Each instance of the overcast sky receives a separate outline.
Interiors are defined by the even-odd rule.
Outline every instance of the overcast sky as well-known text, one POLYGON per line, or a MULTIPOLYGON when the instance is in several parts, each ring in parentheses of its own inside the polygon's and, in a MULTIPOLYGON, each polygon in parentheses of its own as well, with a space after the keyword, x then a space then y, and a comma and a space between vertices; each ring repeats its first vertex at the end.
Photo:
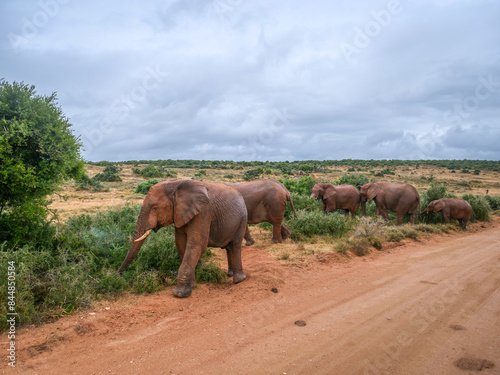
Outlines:
POLYGON ((34 84, 39 94, 58 93, 59 103, 84 145, 83 157, 87 160, 194 159, 254 160, 355 159, 475 159, 500 160, 500 1, 464 0, 255 1, 229 0, 201 1, 152 1, 0 0, 0 78, 34 84))

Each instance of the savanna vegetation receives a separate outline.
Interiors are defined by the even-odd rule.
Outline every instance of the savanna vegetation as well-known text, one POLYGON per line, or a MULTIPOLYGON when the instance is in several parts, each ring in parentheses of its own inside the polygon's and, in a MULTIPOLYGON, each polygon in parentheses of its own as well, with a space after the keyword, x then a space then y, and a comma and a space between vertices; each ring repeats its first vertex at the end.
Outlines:
MULTIPOLYGON (((84 163, 80 156, 80 143, 71 131, 71 125, 58 105, 56 95, 40 96, 31 85, 0 81, 0 158, 2 165, 0 176, 0 274, 7 275, 9 264, 16 264, 15 301, 9 293, 7 277, 0 277, 0 329, 6 328, 6 315, 10 300, 14 302, 20 325, 43 322, 91 305, 93 301, 113 297, 123 292, 141 293, 157 291, 176 282, 176 272, 180 264, 175 246, 173 227, 168 227, 149 237, 137 258, 121 278, 116 273, 128 250, 142 199, 153 184, 172 177, 236 182, 260 178, 273 178, 281 181, 291 193, 299 217, 295 219, 288 204, 285 214, 285 224, 293 234, 286 244, 270 244, 270 224, 264 223, 251 227, 258 244, 280 259, 293 261, 310 254, 324 251, 365 255, 373 249, 383 249, 383 244, 428 234, 454 231, 458 229, 456 223, 444 225, 440 213, 422 217, 417 225, 397 227, 376 217, 374 203, 368 204, 366 218, 345 218, 342 212, 323 215, 320 202, 310 197, 312 187, 319 181, 337 184, 350 184, 358 188, 373 180, 405 181, 415 185, 420 192, 422 209, 432 200, 444 197, 462 197, 470 202, 474 210, 473 221, 488 221, 500 208, 500 162, 469 160, 444 160, 414 161, 390 160, 346 160, 263 162, 184 160, 172 160, 84 163)), ((198 282, 223 282, 226 276, 214 261, 210 249, 197 266, 196 277, 198 282)))

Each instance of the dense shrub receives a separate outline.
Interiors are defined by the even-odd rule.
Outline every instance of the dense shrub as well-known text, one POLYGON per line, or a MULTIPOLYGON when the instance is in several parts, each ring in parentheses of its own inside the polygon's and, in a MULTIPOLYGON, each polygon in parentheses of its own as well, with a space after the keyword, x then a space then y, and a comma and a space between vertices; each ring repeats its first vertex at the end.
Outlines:
POLYGON ((304 195, 310 196, 312 192, 312 188, 317 182, 313 177, 309 176, 301 176, 298 178, 281 179, 279 180, 290 192, 294 192, 299 194, 304 195))
POLYGON ((149 179, 149 180, 142 182, 138 185, 135 191, 135 193, 142 194, 147 194, 150 188, 154 185, 160 182, 159 180, 155 179, 149 179))
POLYGON ((339 238, 346 234, 353 224, 351 219, 346 220, 343 215, 337 213, 333 213, 326 215, 324 213, 316 211, 306 211, 302 210, 298 212, 298 218, 286 221, 286 224, 291 232, 291 238, 294 240, 301 240, 315 236, 331 236, 339 238))
POLYGON ((493 196, 487 195, 484 197, 490 206, 492 210, 499 210, 500 208, 500 196, 493 196))
POLYGON ((89 190, 94 192, 98 192, 109 191, 109 188, 105 186, 99 181, 92 178, 90 178, 85 174, 81 176, 76 180, 75 181, 77 185, 76 189, 77 191, 82 190, 89 190))
POLYGON ((251 169, 244 172, 243 178, 245 181, 249 181, 254 179, 258 179, 264 172, 263 168, 259 168, 255 169, 251 169))
POLYGON ((164 177, 169 178, 173 178, 177 177, 177 173, 174 171, 166 169, 162 166, 161 167, 157 167, 153 164, 149 164, 141 170, 142 169, 136 168, 133 169, 133 173, 137 174, 144 178, 159 178, 164 177))
POLYGON ((118 182, 122 181, 122 180, 119 175, 119 171, 117 166, 113 165, 110 165, 106 166, 103 172, 96 175, 91 179, 95 181, 110 182, 118 182))
MULTIPOLYGON (((297 211, 301 210, 310 212, 311 211, 322 212, 322 205, 321 201, 317 200, 314 198, 307 195, 302 195, 293 191, 291 194, 291 198, 293 202, 295 210, 297 211)), ((287 203, 285 210, 284 217, 286 219, 290 219, 294 218, 293 210, 292 209, 290 203, 287 203)))
POLYGON ((473 210, 472 221, 489 221, 490 219, 491 208, 489 203, 484 196, 476 196, 469 194, 467 194, 461 197, 469 202, 473 210))
POLYGON ((368 177, 362 174, 352 174, 348 173, 341 176, 338 180, 334 182, 334 185, 339 185, 348 184, 354 186, 359 190, 362 186, 368 183, 369 183, 369 181, 368 177))

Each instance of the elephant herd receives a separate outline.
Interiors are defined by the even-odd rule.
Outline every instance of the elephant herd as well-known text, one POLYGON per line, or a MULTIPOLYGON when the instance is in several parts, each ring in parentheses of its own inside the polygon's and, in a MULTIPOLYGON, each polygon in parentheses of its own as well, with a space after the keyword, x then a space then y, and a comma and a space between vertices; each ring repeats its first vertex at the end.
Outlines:
MULTIPOLYGON (((121 275, 137 255, 149 233, 171 224, 175 225, 175 242, 181 261, 174 295, 178 297, 188 297, 196 285, 195 276, 195 268, 199 260, 208 247, 218 247, 226 249, 228 265, 228 276, 232 277, 235 284, 245 280, 246 276, 243 272, 241 254, 242 240, 246 239, 246 246, 254 243, 247 225, 268 222, 273 226, 272 242, 279 243, 290 237, 290 231, 282 224, 286 203, 290 202, 293 213, 297 217, 289 191, 280 182, 269 179, 238 183, 205 182, 188 179, 174 179, 158 183, 151 187, 144 200, 138 217, 129 251, 118 272, 121 275)), ((350 213, 354 217, 360 205, 365 216, 367 202, 374 200, 377 214, 388 220, 387 210, 397 213, 397 225, 402 224, 404 214, 410 214, 410 223, 414 224, 420 205, 420 197, 414 186, 404 183, 394 183, 374 182, 362 186, 360 191, 350 185, 317 184, 313 187, 311 196, 323 202, 323 210, 325 214, 340 209, 345 211, 346 217, 350 213)), ((473 210, 469 203, 462 199, 441 199, 430 203, 423 213, 442 211, 446 223, 451 218, 456 218, 464 230, 473 210)))

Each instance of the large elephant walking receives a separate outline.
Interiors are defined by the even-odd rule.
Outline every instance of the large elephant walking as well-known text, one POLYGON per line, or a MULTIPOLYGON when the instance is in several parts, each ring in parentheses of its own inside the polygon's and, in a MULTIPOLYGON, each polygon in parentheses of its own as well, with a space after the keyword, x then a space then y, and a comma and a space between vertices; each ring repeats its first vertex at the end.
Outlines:
POLYGON ((451 218, 458 219, 461 228, 465 230, 468 222, 471 216, 473 211, 471 206, 466 200, 462 199, 448 199, 444 198, 436 200, 430 202, 426 208, 422 213, 422 215, 431 212, 435 213, 440 211, 442 212, 445 223, 449 223, 451 218))
MULTIPOLYGON (((273 225, 273 233, 272 242, 279 243, 290 237, 290 231, 282 224, 287 201, 289 202, 296 218, 297 216, 290 193, 280 182, 270 179, 263 179, 248 182, 236 183, 225 183, 240 192, 245 202, 248 214, 248 224, 257 224, 263 222, 268 222, 273 225)), ((255 242, 251 236, 247 226, 245 235, 246 245, 249 246, 255 242)))
POLYGON ((241 195, 234 189, 222 183, 203 182, 183 179, 161 182, 151 187, 143 202, 136 225, 132 243, 129 251, 117 273, 122 274, 137 255, 144 241, 151 231, 156 231, 163 227, 173 223, 175 227, 175 243, 182 262, 178 272, 177 285, 173 294, 178 297, 186 297, 190 295, 195 283, 195 267, 208 246, 225 248, 227 252, 228 264, 228 274, 233 276, 233 283, 242 282, 246 277, 243 271, 241 257, 241 247, 247 224, 247 213, 245 203, 241 195))
POLYGON ((352 217, 354 218, 359 207, 360 201, 360 193, 353 185, 335 185, 324 183, 320 183, 313 186, 311 197, 322 200, 323 204, 323 210, 325 214, 342 208, 345 212, 345 216, 347 217, 350 211, 352 217))
POLYGON ((381 215, 385 220, 389 220, 387 210, 394 211, 397 215, 397 225, 401 225, 405 214, 410 214, 410 224, 415 224, 415 219, 419 212, 420 200, 419 194, 415 187, 406 183, 373 182, 363 185, 360 192, 363 217, 366 213, 366 203, 374 199, 376 206, 376 213, 381 215))

